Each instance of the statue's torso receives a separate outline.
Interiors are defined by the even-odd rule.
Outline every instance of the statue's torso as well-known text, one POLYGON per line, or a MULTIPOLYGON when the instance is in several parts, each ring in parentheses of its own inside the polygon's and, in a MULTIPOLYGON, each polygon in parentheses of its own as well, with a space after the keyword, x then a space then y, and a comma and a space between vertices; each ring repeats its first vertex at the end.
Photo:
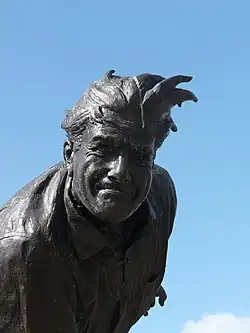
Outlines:
POLYGON ((129 239, 125 251, 113 251, 103 240, 87 221, 78 224, 74 233, 68 231, 67 211, 64 206, 63 191, 66 179, 66 170, 59 164, 29 184, 8 202, 0 212, 0 269, 0 327, 5 332, 25 332, 25 325, 33 332, 41 332, 54 333, 60 324, 61 332, 102 333, 110 332, 125 333, 145 313, 162 281, 165 270, 168 238, 171 232, 175 213, 176 203, 174 187, 170 177, 163 168, 155 167, 151 189, 145 204, 144 214, 138 217, 147 220, 135 239, 129 239))

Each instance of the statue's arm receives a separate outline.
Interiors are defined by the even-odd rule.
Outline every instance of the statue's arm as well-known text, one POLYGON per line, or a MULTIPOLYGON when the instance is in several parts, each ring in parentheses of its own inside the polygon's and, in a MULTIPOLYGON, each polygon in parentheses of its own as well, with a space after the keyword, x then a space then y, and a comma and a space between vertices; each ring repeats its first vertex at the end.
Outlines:
POLYGON ((17 280, 15 260, 12 255, 13 251, 11 248, 11 240, 4 237, 0 237, 0 332, 8 333, 13 332, 18 332, 23 333, 24 331, 18 329, 20 325, 18 319, 20 311, 18 311, 19 297, 19 288, 17 288, 17 280))
POLYGON ((45 249, 33 247, 33 249, 29 249, 32 253, 27 256, 27 246, 23 243, 14 254, 12 249, 5 248, 5 258, 2 257, 0 261, 0 280, 1 284, 0 289, 0 332, 9 333, 13 332, 28 333, 53 333, 57 332, 64 333, 77 333, 73 308, 68 298, 67 290, 60 276, 60 269, 55 265, 54 254, 45 249))
MULTIPOLYGON (((167 264, 168 245, 169 239, 171 236, 173 229, 176 215, 177 205, 177 200, 176 189, 173 181, 169 173, 165 169, 161 168, 162 172, 163 172, 162 177, 162 181, 161 183, 163 187, 161 192, 162 194, 164 204, 163 213, 163 220, 161 221, 163 226, 162 230, 162 234, 163 238, 162 239, 163 247, 165 247, 163 264, 167 264)), ((162 285, 158 289, 156 297, 158 297, 159 303, 162 307, 164 304, 167 299, 167 293, 162 285)))
MULTIPOLYGON (((160 265, 166 265, 168 244, 169 239, 172 233, 176 214, 177 204, 177 199, 175 186, 171 177, 167 171, 163 167, 156 166, 157 174, 155 181, 157 190, 154 192, 160 194, 160 197, 157 198, 159 202, 163 203, 162 209, 163 213, 163 217, 160 222, 162 233, 162 238, 161 242, 162 248, 166 249, 162 253, 162 257, 160 260, 160 265)), ((150 307, 155 307, 155 299, 159 298, 158 299, 158 303, 163 307, 167 299, 167 293, 162 285, 160 285, 150 307)), ((148 311, 145 314, 146 317, 148 315, 148 311)))

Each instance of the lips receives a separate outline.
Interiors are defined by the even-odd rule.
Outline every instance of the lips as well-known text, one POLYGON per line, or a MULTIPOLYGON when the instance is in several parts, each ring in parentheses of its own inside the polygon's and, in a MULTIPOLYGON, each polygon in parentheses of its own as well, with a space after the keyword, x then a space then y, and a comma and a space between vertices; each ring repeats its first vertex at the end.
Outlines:
POLYGON ((125 192, 124 190, 120 188, 121 187, 116 184, 112 183, 97 183, 95 187, 97 192, 105 190, 108 192, 110 191, 111 192, 125 192))
POLYGON ((130 197, 132 201, 138 193, 134 187, 132 182, 127 183, 119 182, 112 182, 103 180, 96 183, 94 186, 96 196, 99 193, 104 193, 112 195, 120 195, 128 197, 130 197))

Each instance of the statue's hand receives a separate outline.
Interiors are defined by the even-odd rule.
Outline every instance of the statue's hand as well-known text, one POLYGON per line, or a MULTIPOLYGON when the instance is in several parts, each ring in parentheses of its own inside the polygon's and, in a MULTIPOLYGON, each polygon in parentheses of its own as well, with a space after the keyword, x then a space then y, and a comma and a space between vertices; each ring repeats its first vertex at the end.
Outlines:
POLYGON ((144 315, 144 316, 148 316, 148 313, 150 309, 151 308, 155 306, 155 298, 158 298, 158 303, 159 301, 160 306, 164 306, 165 302, 167 299, 167 294, 163 287, 161 285, 158 290, 154 299, 144 315))

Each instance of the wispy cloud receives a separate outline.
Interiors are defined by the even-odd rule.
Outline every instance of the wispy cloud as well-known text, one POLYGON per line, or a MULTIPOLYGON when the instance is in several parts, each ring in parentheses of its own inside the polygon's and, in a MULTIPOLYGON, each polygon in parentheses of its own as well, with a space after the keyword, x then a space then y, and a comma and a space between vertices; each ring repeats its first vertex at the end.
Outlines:
POLYGON ((250 316, 245 317, 235 316, 234 314, 227 313, 223 314, 208 315, 203 317, 198 321, 188 321, 185 325, 181 332, 182 333, 250 333, 250 316))

